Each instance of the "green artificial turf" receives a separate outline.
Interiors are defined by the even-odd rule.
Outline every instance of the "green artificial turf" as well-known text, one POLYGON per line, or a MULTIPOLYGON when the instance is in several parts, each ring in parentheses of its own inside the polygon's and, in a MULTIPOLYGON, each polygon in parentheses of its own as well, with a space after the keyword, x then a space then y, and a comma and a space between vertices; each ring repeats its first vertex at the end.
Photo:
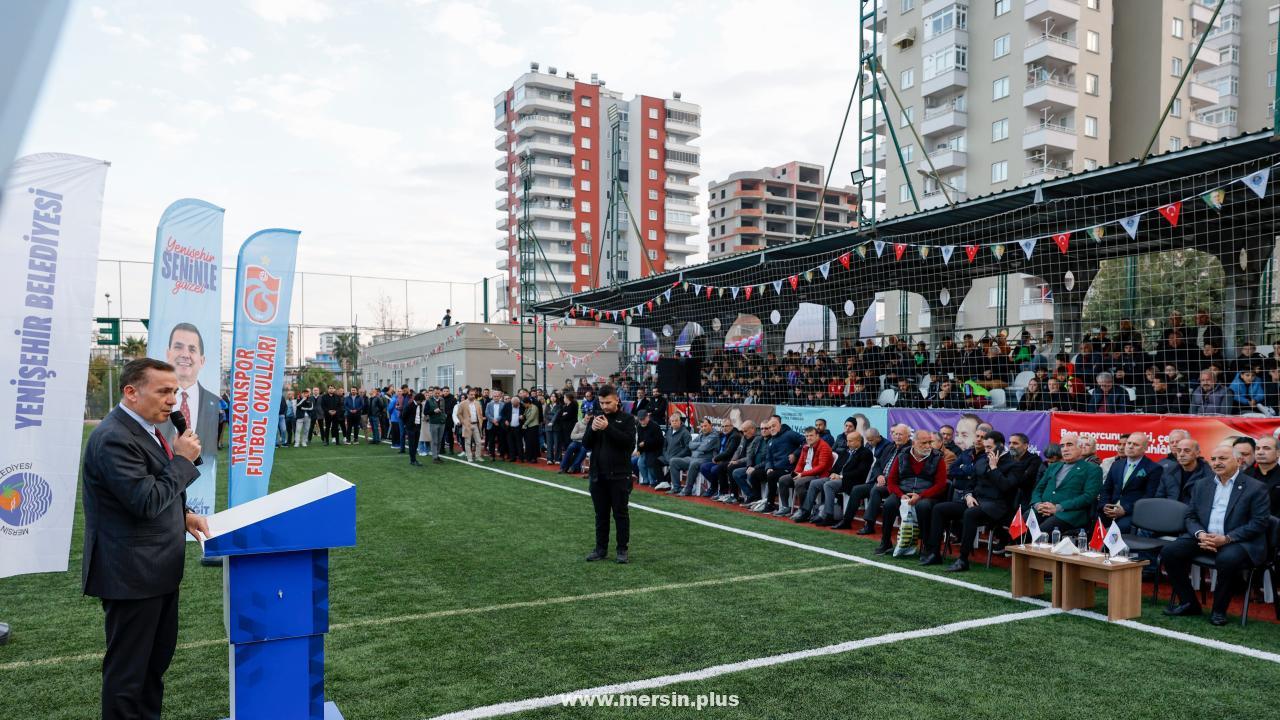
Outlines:
MULTIPOLYGON (((585 490, 586 481, 526 466, 445 464, 414 468, 386 446, 355 445, 279 450, 270 489, 274 490, 332 471, 358 485, 358 546, 331 553, 331 630, 327 642, 327 693, 349 720, 428 717, 446 712, 664 675, 869 637, 1033 609, 1027 604, 633 509, 632 564, 582 562, 593 541, 590 498, 492 472, 491 466, 585 490)), ((1028 697, 1037 686, 1019 671, 1117 654, 1124 689, 1119 717, 1137 716, 1143 702, 1181 702, 1183 695, 1160 692, 1163 679, 1180 688, 1207 687, 1206 666, 1248 668, 1248 672, 1214 673, 1225 689, 1205 697, 1218 716, 1258 716, 1259 689, 1280 679, 1277 665, 1081 618, 1050 617, 883 646, 652 691, 739 693, 745 701, 736 713, 746 717, 922 716, 923 709, 948 707, 956 717, 1024 717, 1002 703, 1028 697), (889 696, 870 690, 902 686, 889 696), (1155 673, 1144 662, 1166 661, 1155 673), (895 705, 903 693, 916 699, 895 705)), ((96 601, 79 594, 81 518, 77 518, 69 572, 0 579, 0 618, 14 624, 13 641, 0 649, 0 691, 26 718, 92 718, 98 704, 103 615, 96 601)), ((182 589, 179 650, 167 676, 165 717, 209 720, 227 716, 227 670, 219 569, 200 567, 193 543, 182 589)), ((662 496, 635 493, 633 503, 869 558, 874 541, 662 496)), ((1280 652, 1280 626, 1256 621, 1247 628, 1214 628, 1194 619, 1165 619, 1149 605, 1143 622, 1280 652)), ((1051 704, 1036 707, 1042 718, 1105 713, 1114 706, 1056 679, 1047 689, 1073 708, 1056 715, 1051 704)), ((636 711, 555 708, 529 713, 535 717, 615 716, 636 711)), ((962 580, 1007 590, 1007 570, 977 568, 962 580)), ((648 709, 644 717, 688 717, 692 711, 648 709)), ((915 569, 915 560, 877 560, 915 569)))

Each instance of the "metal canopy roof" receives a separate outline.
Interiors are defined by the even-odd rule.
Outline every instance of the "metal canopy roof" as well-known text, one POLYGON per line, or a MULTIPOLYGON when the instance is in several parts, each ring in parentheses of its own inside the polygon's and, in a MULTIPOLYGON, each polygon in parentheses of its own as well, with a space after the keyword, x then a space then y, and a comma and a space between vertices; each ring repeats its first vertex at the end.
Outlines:
MULTIPOLYGON (((943 207, 878 221, 874 230, 856 228, 803 241, 735 255, 622 283, 617 286, 568 295, 533 305, 534 313, 563 314, 576 304, 605 309, 619 309, 635 302, 623 299, 661 293, 679 279, 696 282, 769 263, 789 266, 802 259, 845 250, 867 240, 949 229, 954 232, 958 226, 1039 205, 1035 209, 1010 218, 1008 232, 1043 232, 1045 227, 1081 227, 1080 216, 1093 209, 1069 202, 1054 202, 1114 191, 1135 191, 1118 210, 1128 213, 1150 209, 1156 194, 1140 190, 1157 183, 1179 180, 1280 154, 1280 144, 1273 144, 1270 129, 1151 157, 1140 167, 1137 159, 968 200, 951 207, 943 207), (1037 202, 1036 193, 1040 193, 1043 201, 1037 202)), ((900 279, 912 264, 905 263, 894 274, 900 279)), ((952 234, 950 242, 958 244, 966 241, 952 234)), ((1133 254, 1132 248, 1114 254, 1133 254)))

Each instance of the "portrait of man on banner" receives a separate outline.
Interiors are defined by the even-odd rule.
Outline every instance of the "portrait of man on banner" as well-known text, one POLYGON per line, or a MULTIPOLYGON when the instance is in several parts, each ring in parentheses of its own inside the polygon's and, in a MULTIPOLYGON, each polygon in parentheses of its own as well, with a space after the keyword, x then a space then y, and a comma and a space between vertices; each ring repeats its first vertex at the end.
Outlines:
POLYGON ((174 366, 178 379, 179 389, 175 411, 183 414, 189 427, 193 429, 202 441, 202 458, 211 468, 217 452, 216 441, 218 424, 219 398, 217 393, 201 384, 200 376, 207 362, 206 347, 203 337, 197 325, 187 322, 179 322, 170 330, 164 360, 174 366))

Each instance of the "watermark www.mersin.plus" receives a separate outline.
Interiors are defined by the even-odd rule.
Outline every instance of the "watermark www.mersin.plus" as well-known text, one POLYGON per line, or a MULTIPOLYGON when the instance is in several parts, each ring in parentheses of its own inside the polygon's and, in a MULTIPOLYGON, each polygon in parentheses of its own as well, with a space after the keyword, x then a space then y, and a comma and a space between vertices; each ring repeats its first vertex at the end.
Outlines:
POLYGON ((658 694, 566 694, 561 696, 561 705, 567 707, 607 707, 630 708, 639 707, 668 708, 676 707, 700 710, 710 708, 733 708, 740 705, 739 695, 729 695, 711 692, 707 694, 690 695, 674 693, 658 694))

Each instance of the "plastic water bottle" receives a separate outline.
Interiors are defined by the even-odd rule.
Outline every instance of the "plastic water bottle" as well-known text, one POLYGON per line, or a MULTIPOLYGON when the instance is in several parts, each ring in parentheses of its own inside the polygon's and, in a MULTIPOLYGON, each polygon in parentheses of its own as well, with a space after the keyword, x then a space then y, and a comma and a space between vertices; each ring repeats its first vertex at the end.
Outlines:
POLYGON ((1088 538, 1085 530, 1081 529, 1078 533, 1076 542, 1078 550, 1083 554, 1088 548, 1088 538))
POLYGON ((1061 539, 1061 533, 1058 528, 1054 528, 1052 532, 1050 541, 1052 546, 1056 547, 1061 539))

